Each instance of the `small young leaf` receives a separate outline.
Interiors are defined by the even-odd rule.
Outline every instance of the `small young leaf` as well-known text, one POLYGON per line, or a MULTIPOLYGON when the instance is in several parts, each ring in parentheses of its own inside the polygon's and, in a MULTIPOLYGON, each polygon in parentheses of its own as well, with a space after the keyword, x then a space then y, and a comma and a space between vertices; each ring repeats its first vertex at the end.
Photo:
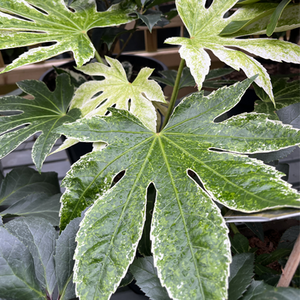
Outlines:
POLYGON ((151 34, 153 28, 157 23, 157 22, 161 20, 162 16, 162 14, 160 11, 152 10, 148 9, 145 14, 136 13, 141 20, 146 24, 151 34))
POLYGON ((254 270, 254 254, 248 253, 243 253, 239 254, 233 255, 233 259, 230 268, 229 286, 228 291, 228 300, 236 300, 240 298, 250 284, 254 275, 253 268, 254 270))
POLYGON ((42 287, 51 295, 55 287, 56 283, 55 268, 53 256, 55 249, 55 244, 58 234, 50 223, 42 218, 19 218, 8 222, 5 226, 9 232, 18 238, 29 250, 33 258, 36 277, 40 282, 42 287))
POLYGON ((43 173, 39 173, 31 168, 25 167, 22 167, 14 169, 9 173, 8 173, 2 182, 0 188, 0 204, 7 206, 12 205, 26 197, 34 194, 43 193, 47 194, 48 196, 52 196, 60 192, 60 189, 57 176, 57 173, 51 172, 43 173))
POLYGON ((263 281, 253 281, 251 285, 246 292, 243 297, 242 300, 268 300, 272 299, 289 300, 294 300, 298 298, 299 298, 299 289, 294 288, 274 287, 264 283, 263 281))
POLYGON ((10 233, 2 226, 0 226, 0 267, 1 271, 0 282, 0 294, 2 299, 27 300, 44 300, 45 296, 44 291, 36 277, 33 261, 33 258, 28 248, 16 237, 10 233))
POLYGON ((166 289, 162 286, 158 277, 156 268, 153 264, 153 257, 147 255, 147 257, 135 259, 130 268, 131 271, 135 278, 137 284, 141 289, 150 299, 155 300, 171 300, 168 294, 166 289))
POLYGON ((71 104, 70 108, 79 108, 82 112, 83 116, 89 117, 93 115, 103 115, 107 112, 107 108, 115 104, 116 108, 129 110, 133 114, 140 119, 143 124, 152 131, 156 132, 156 111, 151 101, 161 102, 165 103, 163 93, 159 85, 154 80, 147 80, 153 70, 149 68, 143 68, 139 73, 137 77, 132 83, 128 82, 125 72, 121 64, 118 60, 106 57, 110 67, 100 63, 94 63, 80 68, 79 70, 89 75, 96 76, 104 76, 106 80, 98 81, 90 81, 82 85, 76 92, 71 104), (100 95, 95 97, 99 92, 103 92, 100 95), (130 105, 128 100, 131 100, 130 105))
POLYGON ((74 219, 69 223, 65 229, 61 234, 57 240, 56 245, 55 258, 55 267, 58 286, 58 290, 60 298, 60 300, 67 300, 71 299, 76 298, 75 291, 75 285, 73 282, 73 270, 74 262, 73 258, 76 246, 75 237, 77 232, 79 228, 79 224, 83 217, 78 218, 74 219))
POLYGON ((0 151, 0 159, 8 154, 29 137, 38 132, 43 132, 34 143, 32 151, 32 158, 38 170, 40 171, 43 163, 55 142, 61 136, 54 131, 57 127, 66 122, 72 122, 80 117, 80 112, 77 108, 67 112, 67 110, 73 95, 74 88, 70 83, 68 74, 62 74, 57 77, 56 91, 50 92, 43 82, 32 80, 27 80, 23 81, 18 84, 21 89, 27 93, 35 97, 34 100, 30 100, 15 96, 4 97, 0 99, 0 111, 13 111, 18 113, 11 116, 0 117, 0 133, 4 133, 0 137, 1 146, 0 151), (28 125, 21 128, 18 127, 28 125))
POLYGON ((128 15, 134 8, 130 1, 112 6, 106 11, 100 12, 96 11, 95 1, 76 1, 72 6, 75 11, 73 12, 66 7, 64 1, 58 0, 46 1, 40 0, 22 1, 8 1, 0 0, 0 49, 19 47, 48 42, 55 42, 50 46, 39 47, 30 50, 22 55, 11 64, 6 67, 2 72, 6 72, 23 65, 45 60, 49 58, 68 51, 72 51, 77 65, 81 66, 94 57, 95 49, 88 36, 87 32, 92 28, 113 26, 127 23, 135 19, 128 15))

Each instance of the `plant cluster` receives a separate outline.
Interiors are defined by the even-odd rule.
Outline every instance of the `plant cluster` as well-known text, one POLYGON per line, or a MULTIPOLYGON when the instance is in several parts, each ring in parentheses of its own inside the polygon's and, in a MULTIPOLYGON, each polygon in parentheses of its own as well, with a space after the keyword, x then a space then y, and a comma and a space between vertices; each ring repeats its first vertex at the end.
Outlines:
POLYGON ((126 0, 117 2, 86 0, 18 0, 0 0, 0 49, 12 48, 40 44, 21 55, 1 72, 6 72, 26 64, 37 62, 72 50, 78 70, 89 76, 91 81, 61 70, 57 76, 55 91, 51 92, 42 81, 26 80, 18 84, 21 90, 32 97, 7 96, 0 98, 0 157, 4 157, 36 132, 41 133, 33 145, 32 158, 39 172, 57 139, 63 135, 67 138, 57 152, 80 142, 93 142, 93 150, 74 163, 61 184, 66 189, 60 198, 60 210, 58 218, 58 190, 50 175, 24 169, 10 173, 6 178, 0 178, 1 220, 0 266, 3 271, 0 280, 0 299, 71 299, 77 296, 80 300, 109 299, 118 287, 134 279, 151 299, 258 299, 269 299, 273 295, 294 299, 299 291, 292 288, 276 288, 263 282, 256 270, 265 261, 257 256, 254 274, 254 254, 234 248, 236 237, 230 240, 224 215, 228 209, 248 214, 284 208, 300 209, 299 194, 282 178, 284 174, 265 162, 283 157, 293 147, 300 144, 300 131, 292 126, 294 119, 283 124, 273 110, 300 102, 297 95, 299 86, 282 79, 272 81, 264 67, 253 55, 279 62, 300 63, 300 48, 297 44, 271 38, 242 38, 299 28, 299 5, 288 1, 277 2, 250 0, 243 1, 233 0, 176 0, 176 10, 164 15, 155 6, 167 1, 126 0), (165 72, 160 80, 173 86, 172 98, 166 100, 159 84, 150 77, 153 70, 145 66, 131 83, 119 59, 99 55, 91 40, 91 31, 100 28, 106 29, 103 40, 109 50, 127 22, 135 22, 135 29, 141 21, 151 29, 159 22, 164 23, 178 12, 189 36, 167 38, 166 43, 180 46, 179 53, 182 59, 177 72, 165 72), (246 79, 205 94, 201 88, 212 79, 228 72, 220 70, 209 73, 210 61, 208 50, 233 69, 245 71, 246 79), (229 116, 228 112, 235 107, 252 83, 261 101, 254 112, 229 116), (180 87, 192 84, 200 90, 186 97, 174 109, 180 87), (4 218, 31 213, 31 218, 22 217, 6 222, 4 218), (290 86, 288 101, 282 95, 286 85, 290 86), (25 180, 20 176, 22 172, 28 174, 25 180), (96 56, 98 62, 88 62, 96 56))

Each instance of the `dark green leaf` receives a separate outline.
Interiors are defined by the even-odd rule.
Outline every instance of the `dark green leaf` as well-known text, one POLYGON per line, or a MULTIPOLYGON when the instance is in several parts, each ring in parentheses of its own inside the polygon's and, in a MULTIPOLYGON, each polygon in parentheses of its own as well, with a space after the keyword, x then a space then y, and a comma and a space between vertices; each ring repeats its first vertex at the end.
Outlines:
POLYGON ((259 264, 255 264, 255 272, 256 276, 260 277, 258 278, 269 275, 272 276, 278 275, 278 271, 274 270, 270 268, 259 264))
POLYGON ((33 194, 40 193, 44 193, 51 196, 60 192, 60 189, 57 176, 57 173, 51 172, 43 173, 39 173, 33 169, 26 167, 22 167, 13 170, 8 174, 2 182, 0 189, 0 204, 5 206, 12 205, 26 197, 33 194))
POLYGON ((266 34, 269 36, 271 36, 273 33, 275 29, 279 19, 283 11, 286 7, 291 1, 292 0, 282 0, 278 5, 275 10, 272 14, 270 19, 270 23, 268 24, 266 34))
POLYGON ((33 258, 36 277, 40 282, 43 290, 45 290, 51 295, 56 285, 55 266, 53 256, 55 249, 55 244, 58 234, 50 223, 42 218, 19 218, 8 222, 5 226, 9 232, 19 239, 29 250, 33 258))
POLYGON ((32 256, 28 248, 16 237, 10 233, 2 226, 0 226, 0 267, 1 271, 0 282, 0 294, 2 299, 27 300, 45 300, 45 295, 41 286, 36 277, 32 256))
POLYGON ((126 30, 122 27, 112 27, 110 28, 105 28, 101 38, 101 40, 107 44, 109 50, 111 50, 111 48, 116 38, 121 35, 127 33, 131 31, 126 30))
POLYGON ((300 230, 300 225, 291 227, 284 232, 280 240, 278 245, 278 249, 292 249, 297 238, 299 234, 300 230))
POLYGON ((263 224, 258 222, 256 223, 250 223, 246 222, 245 224, 258 238, 262 241, 264 241, 264 230, 262 225, 263 224))
MULTIPOLYGON (((300 102, 300 85, 298 80, 289 82, 287 78, 272 78, 273 92, 276 105, 276 109, 268 95, 264 92, 262 88, 258 87, 255 83, 253 84, 255 91, 257 95, 262 101, 256 101, 254 109, 255 112, 268 114, 268 118, 276 120, 280 120, 275 111, 290 105, 296 103, 300 102)), ((291 124, 286 120, 280 119, 283 123, 291 124)))
POLYGON ((0 215, 4 216, 7 215, 12 215, 36 217, 41 217, 46 219, 52 224, 58 226, 59 220, 60 198, 61 194, 57 194, 53 196, 48 195, 44 193, 35 193, 27 196, 21 199, 13 204, 3 211, 0 212, 0 215))
POLYGON ((29 137, 38 132, 43 132, 34 143, 32 151, 32 158, 39 172, 45 159, 50 152, 52 147, 60 135, 53 130, 66 122, 72 122, 80 117, 80 112, 77 108, 67 112, 68 107, 73 96, 74 88, 70 83, 69 76, 65 74, 60 74, 56 80, 56 90, 51 93, 43 82, 32 80, 27 80, 23 81, 18 84, 21 89, 30 95, 34 96, 34 100, 30 100, 15 96, 10 96, 1 98, 0 103, 0 111, 17 111, 16 115, 0 117, 0 133, 4 133, 0 137, 1 146, 0 151, 0 159, 8 154, 29 137), (18 128, 25 125, 26 127, 18 128))
POLYGON ((243 253, 239 254, 233 255, 233 259, 230 268, 229 286, 228 291, 228 300, 236 300, 240 298, 250 284, 254 275, 253 268, 254 270, 254 254, 248 253, 243 253))
MULTIPOLYGON (((233 72, 233 69, 229 68, 224 68, 220 69, 215 69, 210 71, 205 78, 203 83, 203 87, 210 88, 218 88, 227 85, 235 83, 235 81, 223 80, 217 80, 215 79, 229 74, 233 72)), ((165 71, 161 71, 160 73, 164 77, 158 77, 154 76, 150 77, 160 82, 170 86, 174 87, 177 74, 177 71, 173 70, 169 70, 165 71)), ((190 72, 189 68, 185 67, 182 73, 179 85, 179 89, 191 86, 195 87, 196 83, 191 73, 190 72)))
POLYGON ((275 250, 270 253, 265 253, 257 256, 256 259, 255 263, 258 264, 262 264, 260 265, 266 266, 271 263, 289 255, 291 251, 290 249, 285 249, 281 248, 283 249, 277 249, 275 250))
POLYGON ((152 252, 160 281, 167 289, 171 298, 184 299, 226 298, 230 250, 227 234, 228 230, 219 210, 212 198, 232 209, 250 212, 285 206, 299 207, 298 194, 280 178, 282 174, 258 161, 241 154, 259 151, 273 151, 299 142, 300 132, 280 123, 267 120, 266 116, 254 113, 238 115, 219 123, 214 122, 216 117, 232 108, 240 99, 251 83, 251 79, 211 93, 207 98, 200 92, 187 97, 175 110, 167 126, 158 134, 146 129, 138 119, 127 111, 110 108, 113 116, 103 117, 97 116, 64 125, 60 128, 61 132, 69 137, 87 142, 104 141, 109 145, 102 150, 90 153, 77 162, 64 180, 67 190, 66 195, 63 199, 62 216, 63 222, 75 218, 80 211, 92 204, 86 213, 77 235, 78 246, 75 255, 75 278, 77 294, 86 298, 95 297, 106 299, 114 292, 135 256, 137 246, 142 234, 145 218, 147 188, 152 181, 157 191, 151 228, 152 252), (113 176, 118 174, 125 169, 125 175, 111 189, 107 190, 113 176), (187 174, 190 168, 198 175, 202 187, 197 186, 187 174))
POLYGON ((247 238, 243 235, 239 233, 236 233, 232 239, 230 236, 231 246, 231 247, 233 254, 239 254, 249 252, 249 242, 247 238))
POLYGON ((152 28, 160 21, 162 17, 162 13, 160 11, 148 9, 145 14, 136 13, 141 20, 146 24, 150 32, 152 32, 152 28))
POLYGON ((292 288, 274 287, 266 284, 262 281, 253 281, 250 287, 249 287, 242 300, 271 300, 269 299, 276 300, 294 300, 298 298, 299 298, 299 289, 292 288))
POLYGON ((146 295, 152 300, 166 300, 171 299, 168 294, 166 289, 162 286, 158 277, 156 268, 153 264, 153 257, 149 256, 145 256, 147 257, 135 259, 131 266, 130 265, 130 270, 134 276, 137 284, 146 295))
POLYGON ((130 271, 127 271, 126 275, 123 277, 120 283, 120 287, 122 287, 126 286, 131 283, 134 279, 134 278, 130 271))
POLYGON ((300 103, 294 103, 277 111, 277 114, 279 118, 283 123, 292 125, 295 128, 299 128, 300 130, 300 103))
POLYGON ((79 228, 79 224, 82 219, 83 218, 79 217, 72 220, 61 234, 57 240, 56 245, 55 258, 55 267, 58 286, 58 291, 60 296, 59 300, 67 300, 71 299, 76 298, 75 291, 75 285, 73 282, 73 270, 74 262, 73 257, 76 246, 75 237, 77 232, 79 228))

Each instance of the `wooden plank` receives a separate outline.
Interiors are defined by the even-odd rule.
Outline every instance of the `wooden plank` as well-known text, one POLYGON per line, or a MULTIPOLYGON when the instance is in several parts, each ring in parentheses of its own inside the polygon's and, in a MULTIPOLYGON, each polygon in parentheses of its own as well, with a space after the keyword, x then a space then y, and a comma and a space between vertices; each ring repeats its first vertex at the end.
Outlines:
POLYGON ((144 30, 145 46, 145 50, 148 52, 156 52, 157 50, 157 29, 153 29, 151 34, 148 30, 144 30))

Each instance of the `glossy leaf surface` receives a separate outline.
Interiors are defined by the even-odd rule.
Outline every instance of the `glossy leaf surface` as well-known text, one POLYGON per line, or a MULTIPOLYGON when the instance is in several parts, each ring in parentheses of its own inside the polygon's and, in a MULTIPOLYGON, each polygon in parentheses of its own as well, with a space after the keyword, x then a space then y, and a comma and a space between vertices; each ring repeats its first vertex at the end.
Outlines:
POLYGON ((56 285, 55 266, 54 260, 55 242, 58 236, 58 234, 52 225, 47 221, 42 218, 19 218, 11 221, 6 224, 6 229, 23 243, 29 250, 33 258, 36 278, 38 279, 41 284, 42 289, 46 290, 51 295, 56 285))
POLYGON ((73 87, 70 83, 68 74, 62 74, 57 77, 57 86, 54 92, 50 92, 43 82, 32 80, 26 80, 19 83, 19 87, 28 94, 34 96, 33 100, 26 99, 16 96, 11 96, 0 98, 0 111, 13 111, 13 115, 0 117, 0 134, 1 132, 0 141, 1 145, 0 152, 0 159, 13 150, 29 137, 38 132, 42 132, 35 142, 32 149, 32 158, 38 170, 40 171, 43 163, 47 156, 50 152, 52 147, 60 136, 53 130, 65 122, 73 122, 82 115, 78 109, 71 110, 67 112, 69 105, 73 95, 73 87))
POLYGON ((60 193, 52 196, 50 196, 44 193, 35 193, 21 199, 4 210, 0 211, 0 215, 4 216, 7 215, 15 215, 24 217, 28 216, 29 217, 41 217, 47 219, 52 225, 58 226, 59 222, 60 197, 61 195, 60 193))
POLYGON ((46 194, 51 196, 60 192, 60 188, 58 182, 57 174, 53 172, 41 173, 40 174, 35 170, 31 168, 24 167, 20 167, 13 170, 9 173, 6 176, 1 182, 0 191, 0 204, 7 206, 12 205, 16 203, 24 198, 33 194, 42 193, 46 194))
POLYGON ((230 266, 229 289, 228 296, 228 300, 235 300, 239 299, 246 290, 249 285, 251 284, 252 278, 254 275, 253 268, 254 270, 254 254, 248 253, 243 253, 241 254, 236 254, 233 258, 232 262, 230 266))
POLYGON ((274 287, 267 284, 262 281, 253 281, 250 287, 249 287, 242 300, 268 300, 272 299, 285 300, 294 300, 298 298, 299 296, 299 289, 294 288, 274 287))
POLYGON ((11 221, 0 227, 0 265, 1 269, 0 284, 0 291, 1 299, 27 300, 57 299, 57 291, 59 294, 59 299, 68 300, 75 297, 75 287, 72 280, 74 262, 73 257, 76 244, 75 241, 75 236, 79 226, 80 218, 75 219, 70 222, 58 239, 58 232, 46 219, 33 217, 31 218, 19 218, 11 221))
POLYGON ((186 64, 190 69, 200 90, 205 77, 208 73, 210 64, 210 58, 205 49, 209 49, 222 61, 236 70, 242 69, 248 78, 249 77, 259 74, 255 81, 259 86, 263 88, 270 98, 274 101, 270 79, 264 67, 257 61, 243 52, 232 49, 231 47, 236 47, 267 59, 271 59, 277 61, 282 61, 300 63, 300 47, 294 44, 272 39, 235 39, 236 35, 232 37, 219 36, 223 29, 233 20, 240 20, 241 15, 235 16, 238 12, 227 18, 224 18, 224 14, 237 3, 237 0, 221 1, 223 0, 214 0, 211 6, 207 9, 205 6, 206 1, 190 0, 192 1, 177 0, 176 4, 178 12, 188 31, 190 36, 189 38, 177 37, 167 39, 165 43, 181 45, 179 52, 182 58, 186 60, 186 64))
MULTIPOLYGON (((261 113, 265 113, 269 115, 268 119, 279 120, 279 118, 275 111, 290 105, 300 102, 300 85, 298 80, 292 81, 288 81, 288 78, 276 78, 272 79, 272 83, 274 95, 276 105, 276 109, 267 94, 260 88, 254 84, 254 88, 257 95, 262 101, 256 101, 254 108, 255 111, 261 113)), ((282 120, 284 123, 288 123, 282 120)))
POLYGON ((71 11, 62 0, 42 1, 44 0, 30 0, 10 1, 0 0, 0 48, 2 49, 27 46, 49 42, 53 42, 53 45, 34 48, 23 54, 11 64, 5 68, 2 72, 9 71, 17 67, 35 62, 41 61, 68 51, 72 51, 77 65, 80 66, 87 62, 94 57, 95 49, 88 36, 87 32, 92 28, 113 26, 127 23, 135 18, 127 16, 133 8, 130 2, 124 2, 120 4, 111 6, 107 11, 101 12, 96 12, 95 0, 87 1, 76 1, 72 6, 75 11, 71 11))
POLYGON ((45 298, 40 284, 35 275, 35 271, 33 262, 33 258, 28 248, 16 237, 10 233, 2 226, 0 226, 0 235, 1 239, 0 248, 0 266, 1 270, 0 283, 0 294, 2 298, 21 300, 44 300, 45 298))
POLYGON ((56 242, 56 249, 54 258, 55 260, 55 266, 57 282, 59 295, 61 300, 67 300, 72 299, 76 297, 75 292, 75 285, 73 282, 73 270, 74 262, 73 257, 75 250, 76 246, 75 237, 77 232, 79 228, 79 224, 82 218, 79 217, 72 220, 65 229, 60 235, 56 242))
POLYGON ((145 128, 140 121, 127 111, 109 108, 113 115, 106 117, 95 116, 62 126, 59 131, 69 137, 87 142, 106 141, 109 145, 102 150, 89 153, 74 165, 64 180, 66 191, 62 199, 61 220, 63 228, 72 218, 79 216, 81 211, 90 205, 81 224, 77 237, 78 246, 76 250, 75 278, 77 295, 87 299, 108 299, 126 273, 129 265, 133 261, 138 243, 141 237, 145 220, 146 196, 147 188, 152 181, 157 191, 150 236, 155 265, 162 285, 166 287, 171 298, 180 299, 197 299, 226 298, 230 251, 226 224, 212 198, 230 208, 247 212, 259 211, 274 207, 290 206, 299 207, 299 196, 289 185, 280 179, 282 174, 258 161, 241 154, 259 151, 270 151, 298 143, 300 135, 299 131, 267 119, 265 115, 260 115, 255 113, 236 116, 219 123, 213 122, 216 117, 232 108, 239 100, 252 81, 250 79, 230 87, 221 89, 204 98, 203 93, 197 93, 185 99, 176 109, 167 126, 159 133, 152 132, 145 128), (204 189, 200 188, 187 174, 191 168, 199 177, 204 189), (126 174, 110 189, 112 178, 124 169, 126 174))

